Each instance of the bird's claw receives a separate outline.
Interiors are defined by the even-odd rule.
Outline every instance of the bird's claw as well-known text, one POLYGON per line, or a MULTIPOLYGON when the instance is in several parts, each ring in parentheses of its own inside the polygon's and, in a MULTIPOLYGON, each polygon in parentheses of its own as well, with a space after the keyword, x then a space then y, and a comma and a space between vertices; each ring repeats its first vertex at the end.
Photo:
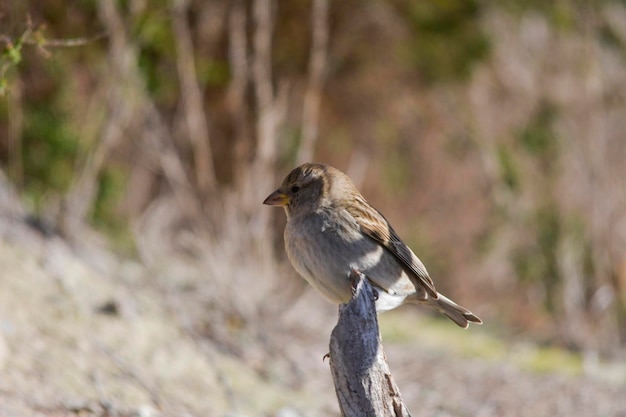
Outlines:
POLYGON ((351 268, 348 277, 351 281, 351 286, 352 296, 356 295, 356 292, 359 281, 363 275, 362 274, 359 270, 355 268, 351 268))

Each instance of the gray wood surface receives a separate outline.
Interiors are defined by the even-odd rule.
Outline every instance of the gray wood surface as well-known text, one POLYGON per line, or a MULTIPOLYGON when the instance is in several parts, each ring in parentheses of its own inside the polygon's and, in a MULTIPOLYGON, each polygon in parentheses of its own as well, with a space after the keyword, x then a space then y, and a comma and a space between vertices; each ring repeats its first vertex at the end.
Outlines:
POLYGON ((393 379, 384 355, 375 308, 375 294, 364 275, 354 270, 351 275, 354 282, 354 293, 350 302, 340 306, 338 323, 332 332, 330 342, 330 367, 341 412, 343 417, 368 417, 411 416, 403 402, 398 388, 393 379))

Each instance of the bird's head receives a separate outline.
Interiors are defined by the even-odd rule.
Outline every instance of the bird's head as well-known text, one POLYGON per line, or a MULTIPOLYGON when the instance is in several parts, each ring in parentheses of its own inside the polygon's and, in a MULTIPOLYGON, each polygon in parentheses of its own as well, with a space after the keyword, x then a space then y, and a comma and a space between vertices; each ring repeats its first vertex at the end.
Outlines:
POLYGON ((312 212, 321 207, 328 207, 336 205, 345 199, 350 197, 352 193, 356 191, 352 182, 347 176, 340 171, 328 165, 316 163, 305 163, 291 171, 282 182, 281 186, 264 200, 263 204, 284 207, 288 217, 304 213, 312 212))

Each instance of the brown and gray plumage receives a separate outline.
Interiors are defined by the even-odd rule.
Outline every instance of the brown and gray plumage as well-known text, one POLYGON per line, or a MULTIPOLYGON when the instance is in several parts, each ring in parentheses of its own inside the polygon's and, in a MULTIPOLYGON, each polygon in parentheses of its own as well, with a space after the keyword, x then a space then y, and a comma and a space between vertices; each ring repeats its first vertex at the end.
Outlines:
POLYGON ((348 176, 330 165, 307 163, 294 169, 284 180, 280 187, 265 200, 264 204, 284 207, 287 217, 287 223, 284 233, 287 254, 295 269, 315 288, 331 301, 339 304, 348 302, 351 297, 351 283, 348 277, 352 268, 364 274, 377 292, 376 308, 378 312, 393 309, 404 303, 415 303, 429 306, 444 314, 461 327, 468 328, 469 322, 482 323, 481 319, 438 292, 424 265, 411 250, 399 237, 384 216, 368 203, 358 191, 348 176))

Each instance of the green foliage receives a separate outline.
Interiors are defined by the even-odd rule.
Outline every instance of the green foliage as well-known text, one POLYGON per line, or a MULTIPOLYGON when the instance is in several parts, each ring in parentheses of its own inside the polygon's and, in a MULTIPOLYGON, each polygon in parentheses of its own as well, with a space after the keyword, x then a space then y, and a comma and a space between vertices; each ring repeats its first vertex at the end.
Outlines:
POLYGON ((556 206, 547 204, 536 211, 530 220, 528 230, 533 236, 528 245, 520 248, 514 253, 512 261, 518 277, 522 282, 537 283, 542 286, 545 294, 544 303, 547 310, 553 314, 556 308, 557 287, 561 281, 558 265, 558 246, 563 234, 563 226, 556 206))
POLYGON ((37 196, 33 201, 38 201, 43 194, 51 191, 60 193, 66 190, 69 185, 74 174, 74 162, 78 147, 78 136, 69 126, 67 114, 58 107, 45 103, 27 105, 25 111, 25 120, 29 121, 24 125, 23 146, 24 188, 27 193, 37 196))
POLYGON ((495 337, 498 318, 494 317, 483 327, 477 327, 466 333, 460 332, 444 318, 424 316, 419 318, 419 325, 415 325, 415 315, 413 311, 393 310, 379 317, 383 339, 390 343, 402 345, 418 342, 423 349, 434 352, 452 352, 465 357, 481 358, 493 362, 500 362, 533 372, 540 373, 551 373, 570 376, 577 376, 583 373, 583 361, 580 354, 552 346, 539 346, 521 342, 506 332, 495 337))
POLYGON ((568 29, 575 26, 576 11, 575 6, 575 2, 566 0, 562 1, 527 0, 525 1, 507 0, 500 0, 500 3, 506 7, 510 11, 520 16, 532 11, 539 13, 547 18, 550 23, 555 27, 561 29, 568 29))
MULTIPOLYGON (((13 41, 4 34, 0 33, 0 35, 4 35, 5 39, 3 39, 4 47, 0 55, 0 97, 5 95, 8 87, 8 82, 7 75, 12 69, 17 67, 22 61, 22 51, 24 44, 33 34, 33 30, 31 27, 27 27, 21 35, 20 37, 13 41)), ((34 33, 38 34, 41 29, 37 29, 34 33)))
POLYGON ((177 78, 171 75, 176 73, 174 40, 171 29, 171 19, 168 9, 165 4, 157 4, 136 17, 132 23, 133 37, 139 47, 139 67, 145 81, 148 92, 160 102, 170 104, 175 101, 178 90, 177 78))
MULTIPOLYGON (((68 14, 67 5, 62 1, 37 2, 33 0, 22 0, 13 4, 8 10, 1 10, 0 15, 0 43, 2 47, 0 54, 0 96, 5 95, 9 85, 8 75, 13 70, 17 70, 23 60, 26 51, 35 51, 42 56, 47 57, 51 54, 46 48, 49 38, 46 28, 52 27, 52 32, 86 32, 93 31, 93 20, 96 16, 96 5, 95 0, 81 0, 72 5, 72 13, 68 14), (29 7, 34 7, 37 17, 33 17, 32 10, 29 14, 29 7)), ((29 67, 33 63, 26 63, 24 67, 29 67)))
MULTIPOLYGON (((533 12, 538 13, 545 17, 552 27, 565 31, 579 31, 582 20, 587 19, 595 13, 602 14, 602 10, 607 4, 620 2, 623 0, 560 0, 556 1, 534 0, 519 1, 517 0, 499 0, 500 5, 504 6, 506 10, 521 16, 533 12)), ((600 38, 603 35, 599 33, 600 38)))
POLYGON ((517 138, 519 142, 525 150, 535 156, 550 159, 556 157, 558 149, 557 139, 553 132, 553 122, 557 119, 558 113, 556 107, 549 102, 543 101, 525 128, 519 133, 517 138))
POLYGON ((534 347, 521 352, 517 354, 517 361, 521 367, 539 373, 560 373, 572 376, 580 375, 583 370, 583 363, 582 359, 578 354, 554 347, 534 347))
POLYGON ((196 65, 196 70, 199 83, 211 87, 226 87, 230 81, 230 67, 228 61, 217 59, 205 59, 199 58, 196 65))
POLYGON ((103 231, 113 239, 115 243, 115 247, 126 252, 132 252, 135 248, 133 239, 125 219, 118 214, 118 206, 122 199, 126 188, 127 180, 127 173, 123 168, 113 165, 109 165, 104 171, 99 178, 97 195, 95 201, 94 206, 90 214, 90 219, 94 226, 103 231))
POLYGON ((603 45, 614 48, 619 49, 623 51, 626 46, 620 34, 615 31, 611 26, 605 23, 601 25, 598 29, 598 36, 603 45))
POLYGON ((499 164, 501 181, 511 190, 517 190, 520 185, 520 173, 515 161, 511 150, 504 145, 499 145, 497 149, 497 155, 499 164))
POLYGON ((7 46, 3 54, 3 55, 10 63, 14 65, 18 65, 21 61, 21 47, 22 45, 18 43, 18 44, 14 46, 12 45, 7 45, 7 46))
MULTIPOLYGON (((500 179, 511 191, 520 192, 525 170, 538 168, 545 174, 550 174, 555 170, 560 152, 558 138, 555 134, 553 125, 559 115, 556 106, 546 101, 542 101, 527 124, 515 134, 515 140, 511 145, 502 140, 497 146, 497 160, 499 165, 500 179)), ((546 180, 551 179, 547 176, 546 180)))
POLYGON ((556 287, 560 281, 560 275, 558 265, 558 246, 562 233, 562 228, 558 212, 556 207, 549 205, 538 210, 536 214, 536 221, 538 232, 538 247, 542 269, 543 282, 546 292, 546 308, 551 312, 555 312, 556 299, 556 287))
POLYGON ((113 166, 109 166, 101 175, 99 182, 99 186, 92 214, 94 222, 106 225, 119 225, 119 217, 113 215, 114 211, 122 196, 126 181, 126 176, 121 169, 117 169, 113 166))
POLYGON ((409 26, 413 33, 412 39, 403 49, 403 54, 411 65, 416 68, 427 81, 438 82, 464 80, 469 76, 474 65, 487 57, 490 50, 490 45, 487 37, 482 31, 480 25, 481 3, 476 0, 430 0, 417 2, 409 2, 401 6, 409 21, 409 26))

